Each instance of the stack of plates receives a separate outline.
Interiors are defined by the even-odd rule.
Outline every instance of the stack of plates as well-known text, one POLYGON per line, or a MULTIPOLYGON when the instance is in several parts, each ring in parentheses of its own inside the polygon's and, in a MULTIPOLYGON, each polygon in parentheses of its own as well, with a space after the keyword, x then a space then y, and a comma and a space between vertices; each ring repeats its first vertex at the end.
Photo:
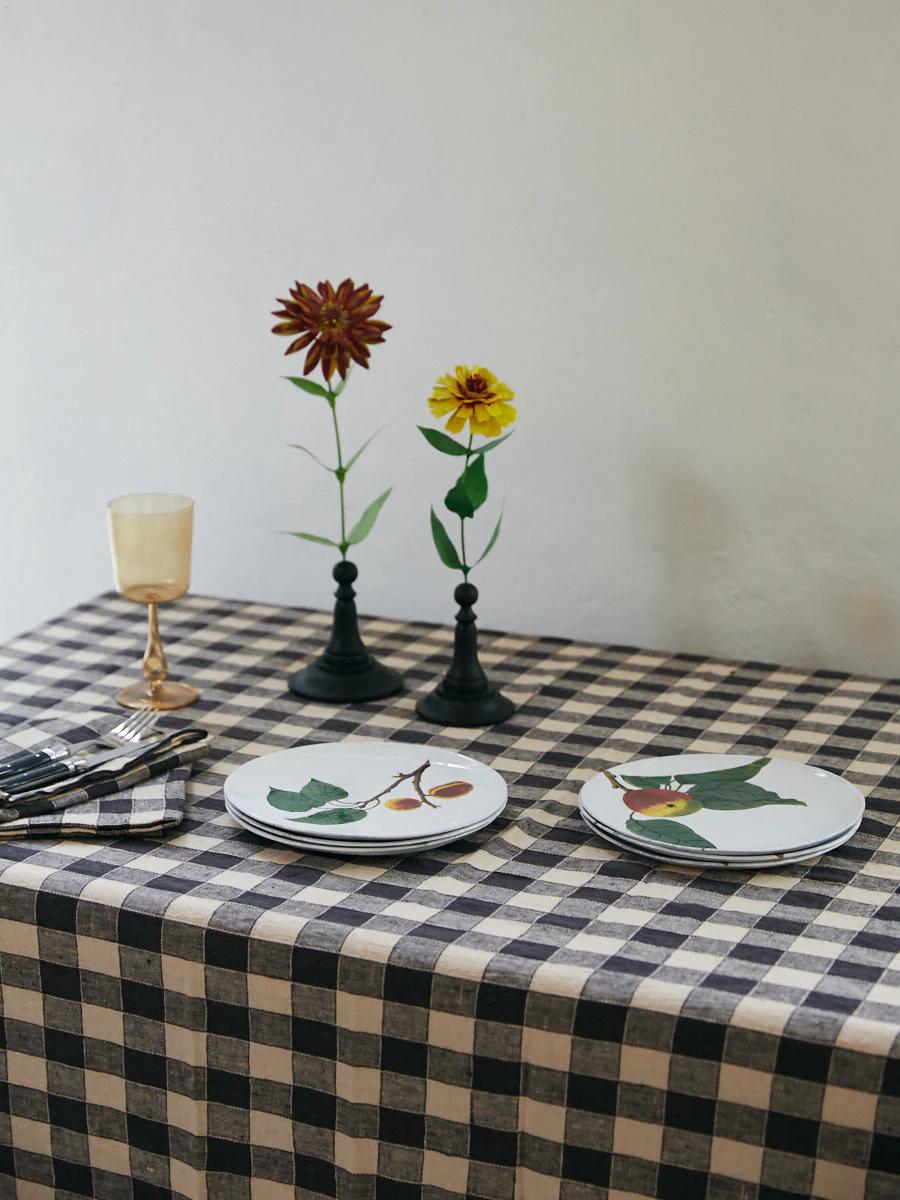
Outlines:
POLYGON ((468 757, 434 747, 372 741, 319 744, 273 753, 245 763, 228 776, 225 785, 226 809, 241 826, 264 838, 300 849, 344 856, 405 854, 438 847, 483 829, 505 809, 508 789, 499 773, 468 757))
POLYGON ((580 796, 580 813, 593 831, 612 844, 658 861, 691 866, 738 868, 752 870, 800 862, 823 854, 845 843, 858 830, 866 803, 857 788, 830 772, 787 760, 731 755, 689 754, 640 760, 601 773, 584 784, 580 796))

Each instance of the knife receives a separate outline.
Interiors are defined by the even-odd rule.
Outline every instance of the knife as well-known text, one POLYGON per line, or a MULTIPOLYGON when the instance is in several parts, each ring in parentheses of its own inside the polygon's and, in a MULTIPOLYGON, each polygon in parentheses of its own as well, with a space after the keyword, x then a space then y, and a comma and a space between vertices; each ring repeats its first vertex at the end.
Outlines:
POLYGON ((22 773, 0 785, 0 804, 15 795, 42 789, 50 784, 91 772, 97 767, 108 761, 121 758, 128 766, 146 757, 157 757, 161 751, 174 749, 179 746, 202 740, 208 735, 201 729, 191 728, 160 738, 155 738, 151 746, 148 739, 128 750, 121 748, 113 749, 90 755, 79 754, 67 760, 22 773))
POLYGON ((0 762, 0 777, 17 774, 21 771, 44 765, 48 762, 52 762, 67 756, 71 752, 71 748, 64 742, 59 740, 54 743, 43 745, 38 751, 22 750, 15 753, 0 762))

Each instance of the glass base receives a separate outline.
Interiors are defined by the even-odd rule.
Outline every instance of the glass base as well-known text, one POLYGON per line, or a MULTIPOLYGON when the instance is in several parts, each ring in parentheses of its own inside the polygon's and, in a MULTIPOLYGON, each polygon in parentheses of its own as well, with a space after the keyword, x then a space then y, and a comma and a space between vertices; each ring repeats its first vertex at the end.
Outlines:
POLYGON ((116 696, 117 702, 124 707, 137 709, 148 708, 159 710, 172 710, 187 706, 195 702, 199 697, 198 691, 186 683, 176 682, 166 680, 152 688, 147 682, 135 683, 120 690, 116 696))

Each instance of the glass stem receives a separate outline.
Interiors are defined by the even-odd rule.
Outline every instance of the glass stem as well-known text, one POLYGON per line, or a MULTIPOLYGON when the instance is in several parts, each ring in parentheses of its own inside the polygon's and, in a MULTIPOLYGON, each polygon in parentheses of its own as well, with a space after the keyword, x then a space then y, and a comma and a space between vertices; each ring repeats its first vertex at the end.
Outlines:
POLYGON ((342 447, 336 409, 337 396, 329 388, 328 401, 331 410, 336 444, 337 458, 337 468, 335 472, 338 481, 340 502, 340 537, 339 548, 341 552, 342 560, 346 560, 346 554, 348 547, 346 536, 345 493, 345 471, 342 456, 342 447))
POLYGON ((158 691, 167 674, 167 663, 160 637, 158 623, 157 604, 153 602, 148 602, 148 632, 145 653, 143 659, 143 673, 148 684, 151 696, 158 691))

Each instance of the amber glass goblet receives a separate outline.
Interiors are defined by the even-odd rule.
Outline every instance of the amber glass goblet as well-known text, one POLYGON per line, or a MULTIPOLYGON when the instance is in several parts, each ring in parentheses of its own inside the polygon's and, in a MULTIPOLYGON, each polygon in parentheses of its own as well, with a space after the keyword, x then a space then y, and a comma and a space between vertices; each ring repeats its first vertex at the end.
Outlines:
POLYGON ((159 634, 157 606, 183 596, 189 588, 192 541, 193 501, 185 496, 157 493, 143 493, 119 497, 107 503, 110 540, 116 586, 124 599, 148 605, 148 636, 143 662, 144 682, 131 684, 117 693, 117 703, 130 708, 176 709, 194 703, 199 693, 189 684, 167 680, 167 664, 159 634))

